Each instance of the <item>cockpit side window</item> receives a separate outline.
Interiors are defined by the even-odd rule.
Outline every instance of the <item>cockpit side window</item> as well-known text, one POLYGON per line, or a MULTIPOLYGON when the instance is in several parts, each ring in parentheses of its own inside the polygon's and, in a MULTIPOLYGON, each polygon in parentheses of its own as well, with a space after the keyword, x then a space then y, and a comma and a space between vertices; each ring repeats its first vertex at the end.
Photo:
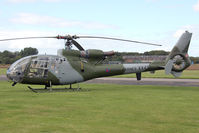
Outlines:
POLYGON ((31 77, 47 77, 48 73, 49 59, 48 57, 40 57, 36 58, 31 61, 30 70, 28 75, 31 77))
POLYGON ((50 63, 46 61, 42 61, 34 60, 31 62, 31 68, 46 68, 47 69, 49 64, 50 63))

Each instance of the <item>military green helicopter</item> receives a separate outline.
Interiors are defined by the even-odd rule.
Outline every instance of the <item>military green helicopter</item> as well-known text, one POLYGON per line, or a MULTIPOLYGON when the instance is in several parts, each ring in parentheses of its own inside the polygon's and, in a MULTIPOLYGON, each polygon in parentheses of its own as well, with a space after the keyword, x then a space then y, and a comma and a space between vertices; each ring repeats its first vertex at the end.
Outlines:
POLYGON ((112 51, 108 52, 104 52, 101 50, 92 49, 88 50, 84 50, 84 48, 74 39, 83 38, 89 38, 108 39, 120 41, 124 41, 136 43, 140 43, 150 45, 160 46, 161 45, 151 43, 136 41, 114 38, 105 37, 89 36, 75 36, 66 35, 68 36, 63 36, 37 37, 16 38, 0 40, 1 41, 5 41, 23 39, 49 38, 63 39, 66 40, 65 49, 59 50, 58 55, 37 55, 29 56, 22 58, 18 60, 9 67, 7 71, 7 77, 13 82, 12 86, 14 86, 18 83, 27 84, 46 85, 43 89, 34 89, 28 86, 32 91, 37 92, 40 90, 46 90, 50 91, 57 90, 52 88, 52 85, 70 85, 70 89, 81 89, 79 88, 72 88, 72 84, 81 82, 96 78, 116 75, 132 73, 136 73, 137 80, 141 80, 141 73, 143 72, 160 70, 164 69, 166 74, 171 74, 176 77, 180 76, 184 69, 190 66, 191 62, 187 54, 192 35, 193 34, 186 31, 180 38, 168 56, 166 60, 160 61, 155 61, 148 63, 141 63, 119 64, 106 64, 102 62, 108 57, 112 56, 116 53, 112 51), (72 50, 70 46, 75 45, 79 50, 72 50))

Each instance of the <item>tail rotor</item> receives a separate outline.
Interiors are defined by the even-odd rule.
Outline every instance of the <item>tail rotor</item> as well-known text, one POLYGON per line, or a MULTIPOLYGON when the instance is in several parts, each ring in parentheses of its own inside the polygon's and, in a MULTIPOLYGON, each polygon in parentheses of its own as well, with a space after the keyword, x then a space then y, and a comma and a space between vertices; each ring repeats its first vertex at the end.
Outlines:
POLYGON ((184 70, 188 67, 189 67, 191 63, 190 59, 188 55, 188 50, 190 43, 192 35, 192 33, 190 33, 187 31, 184 33, 183 33, 179 40, 174 47, 167 58, 165 68, 165 73, 167 74, 171 74, 175 76, 175 77, 179 77, 184 70))

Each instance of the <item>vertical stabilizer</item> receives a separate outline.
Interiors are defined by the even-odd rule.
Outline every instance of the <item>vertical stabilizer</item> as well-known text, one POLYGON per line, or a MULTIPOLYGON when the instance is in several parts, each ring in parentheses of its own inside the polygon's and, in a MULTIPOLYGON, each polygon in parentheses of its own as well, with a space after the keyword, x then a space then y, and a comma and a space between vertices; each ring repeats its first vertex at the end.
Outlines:
POLYGON ((180 76, 181 72, 186 69, 186 68, 190 66, 191 62, 189 57, 188 56, 188 51, 192 35, 192 33, 190 33, 187 31, 184 32, 186 33, 183 33, 178 41, 172 50, 167 58, 165 68, 165 72, 166 74, 170 74, 170 73, 174 75, 176 77, 180 76))

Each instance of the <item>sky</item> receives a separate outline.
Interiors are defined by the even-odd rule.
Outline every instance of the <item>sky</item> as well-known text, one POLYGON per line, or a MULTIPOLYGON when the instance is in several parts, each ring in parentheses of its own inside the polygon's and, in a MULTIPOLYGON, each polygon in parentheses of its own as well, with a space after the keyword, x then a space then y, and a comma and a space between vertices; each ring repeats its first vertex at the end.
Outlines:
MULTIPOLYGON (((33 36, 42 36, 71 35, 89 35, 100 36, 115 37, 161 44, 164 46, 159 47, 140 44, 122 42, 106 40, 90 39, 78 39, 77 41, 86 49, 100 49, 104 51, 108 51, 112 50, 122 52, 143 52, 153 50, 163 50, 170 51, 177 41, 181 34, 187 30, 193 34, 189 52, 189 56, 199 56, 199 0, 123 0, 0 0, 0 39, 33 36)), ((64 48, 64 40, 48 39, 31 39, 29 40, 20 40, 16 41, 0 42, 0 51, 8 50, 11 51, 19 51, 25 47, 33 47, 38 49, 40 54, 56 54, 58 49, 64 48)))

